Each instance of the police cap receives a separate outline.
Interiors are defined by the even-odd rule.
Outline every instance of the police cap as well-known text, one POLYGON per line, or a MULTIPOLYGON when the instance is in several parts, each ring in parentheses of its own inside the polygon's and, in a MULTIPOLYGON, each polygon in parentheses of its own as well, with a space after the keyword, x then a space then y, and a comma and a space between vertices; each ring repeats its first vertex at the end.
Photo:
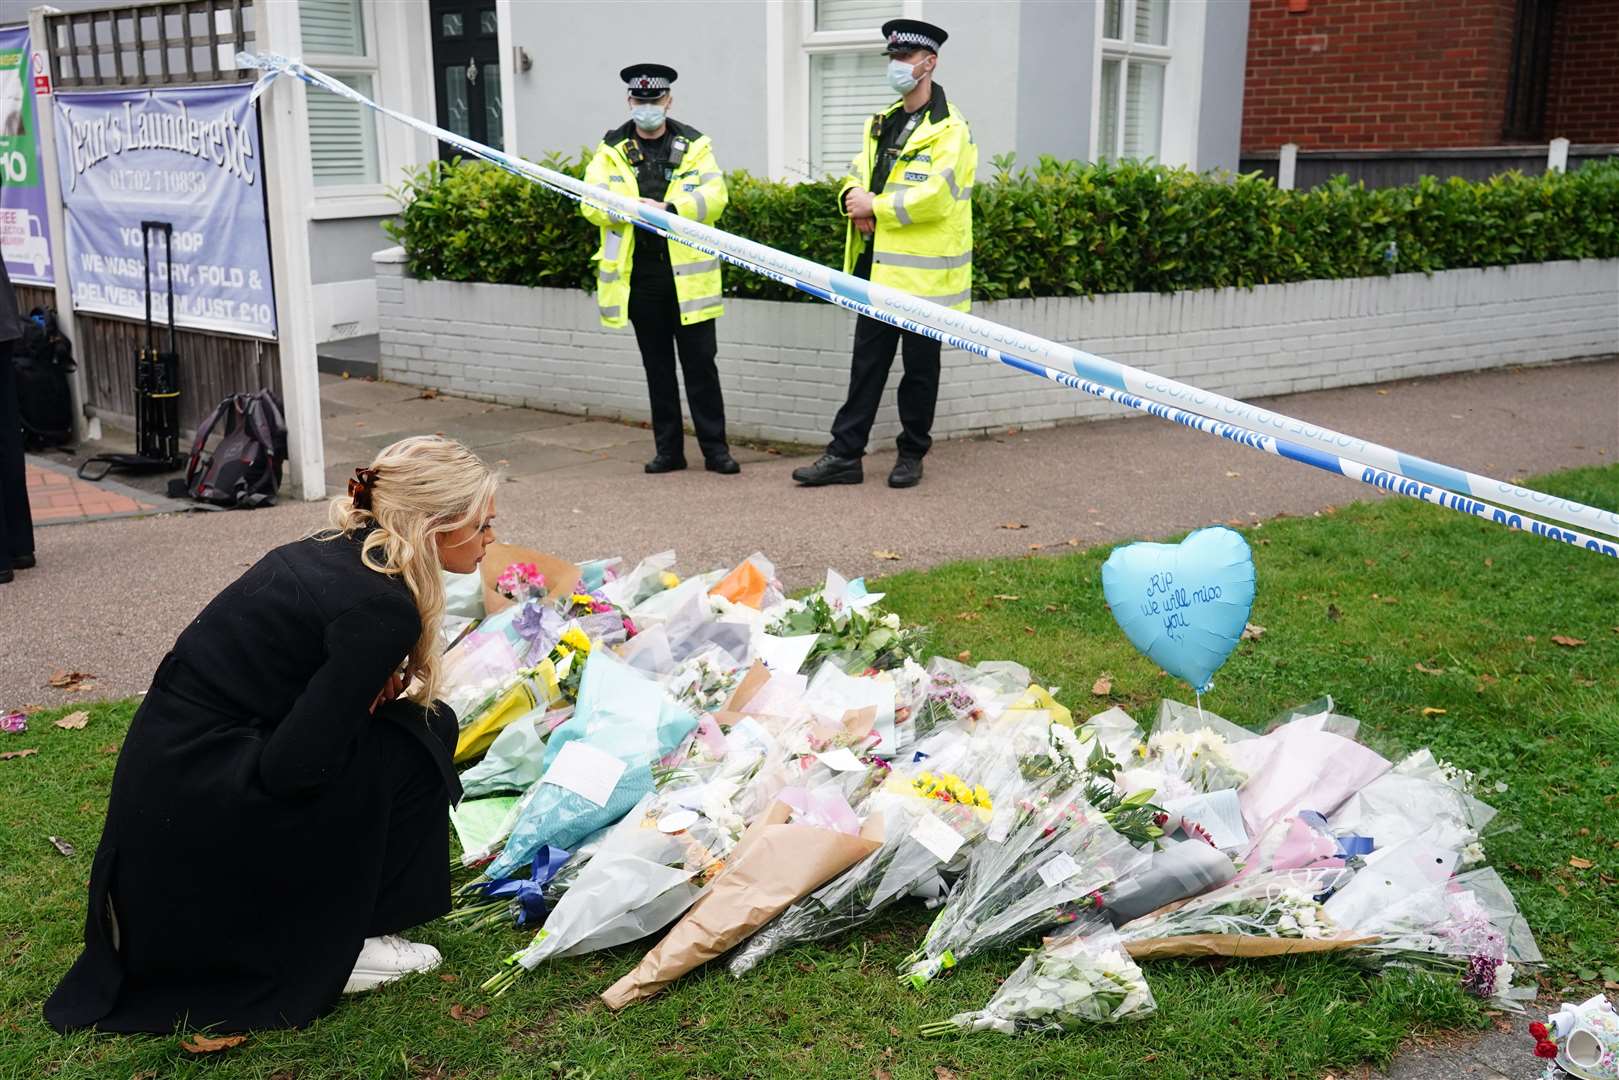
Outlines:
POLYGON ((672 83, 679 77, 674 69, 665 65, 650 63, 641 63, 626 67, 621 70, 620 75, 631 97, 646 100, 656 100, 669 93, 672 83))
POLYGON ((946 41, 948 35, 943 29, 926 22, 910 19, 893 19, 884 24, 881 29, 886 40, 885 51, 890 54, 909 52, 921 47, 937 54, 940 46, 946 41))

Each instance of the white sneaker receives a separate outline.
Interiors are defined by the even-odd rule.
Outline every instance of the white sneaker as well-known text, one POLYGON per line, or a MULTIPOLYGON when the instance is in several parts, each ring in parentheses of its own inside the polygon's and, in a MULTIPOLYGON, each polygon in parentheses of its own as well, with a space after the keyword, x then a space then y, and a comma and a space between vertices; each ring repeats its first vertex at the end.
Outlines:
POLYGON ((431 971, 440 965, 442 958, 438 950, 430 945, 411 942, 398 934, 366 939, 353 970, 344 987, 344 993, 354 993, 367 991, 412 973, 431 971))

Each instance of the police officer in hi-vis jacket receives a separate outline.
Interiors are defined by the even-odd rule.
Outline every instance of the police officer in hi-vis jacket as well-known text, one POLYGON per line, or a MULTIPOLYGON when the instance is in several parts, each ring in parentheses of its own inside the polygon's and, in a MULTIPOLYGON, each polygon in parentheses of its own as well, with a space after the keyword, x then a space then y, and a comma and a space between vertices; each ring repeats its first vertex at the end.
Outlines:
MULTIPOLYGON (((963 312, 970 307, 972 238, 971 193, 978 155, 965 118, 933 78, 946 31, 919 20, 897 19, 883 25, 891 86, 903 98, 869 121, 864 142, 839 193, 839 208, 847 219, 844 271, 963 312)), ((901 424, 897 461, 887 480, 891 488, 913 487, 921 481, 937 399, 940 375, 940 342, 862 315, 856 323, 849 392, 833 424, 830 444, 817 462, 793 471, 793 479, 806 486, 862 483, 862 458, 897 347, 903 346, 904 371, 896 397, 901 424)))
MULTIPOLYGON (((636 229, 629 221, 582 203, 583 216, 600 227, 601 246, 596 255, 598 307, 603 326, 633 325, 646 373, 656 454, 645 466, 646 473, 663 473, 686 469, 682 417, 675 367, 677 350, 693 426, 708 470, 727 475, 741 471, 726 442, 723 400, 715 360, 717 350, 714 320, 722 314, 720 260, 676 241, 636 229)), ((707 135, 668 116, 675 70, 660 64, 635 64, 620 71, 628 92, 631 120, 606 133, 586 171, 585 182, 706 224, 716 224, 728 201, 727 188, 707 135)))

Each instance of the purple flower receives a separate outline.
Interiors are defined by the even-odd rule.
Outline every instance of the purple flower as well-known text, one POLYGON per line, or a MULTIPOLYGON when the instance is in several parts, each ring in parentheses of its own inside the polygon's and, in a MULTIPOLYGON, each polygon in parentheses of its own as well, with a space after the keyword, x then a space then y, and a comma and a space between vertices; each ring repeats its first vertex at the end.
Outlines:
POLYGON ((550 651, 561 638, 564 622, 561 615, 538 600, 532 600, 523 606, 513 622, 513 628, 523 639, 531 644, 536 655, 542 655, 550 651))
POLYGON ((1464 990, 1480 998, 1488 999, 1493 996, 1495 984, 1495 972, 1500 960, 1485 954, 1475 954, 1469 958, 1467 970, 1463 975, 1461 981, 1464 990))
POLYGON ((27 731, 27 715, 19 711, 11 711, 0 715, 0 732, 11 733, 21 733, 27 731))

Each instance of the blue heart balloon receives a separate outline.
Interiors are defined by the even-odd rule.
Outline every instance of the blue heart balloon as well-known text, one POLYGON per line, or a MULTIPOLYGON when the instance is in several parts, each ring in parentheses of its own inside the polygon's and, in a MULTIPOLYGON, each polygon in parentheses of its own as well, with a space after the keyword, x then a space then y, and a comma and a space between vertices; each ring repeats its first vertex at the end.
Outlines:
POLYGON ((1212 687, 1211 678, 1241 640, 1255 596, 1255 572, 1251 549, 1241 535, 1226 527, 1197 529, 1178 544, 1134 543, 1113 550, 1102 569, 1103 591, 1113 615, 1132 644, 1170 674, 1189 682, 1200 694, 1212 687))

